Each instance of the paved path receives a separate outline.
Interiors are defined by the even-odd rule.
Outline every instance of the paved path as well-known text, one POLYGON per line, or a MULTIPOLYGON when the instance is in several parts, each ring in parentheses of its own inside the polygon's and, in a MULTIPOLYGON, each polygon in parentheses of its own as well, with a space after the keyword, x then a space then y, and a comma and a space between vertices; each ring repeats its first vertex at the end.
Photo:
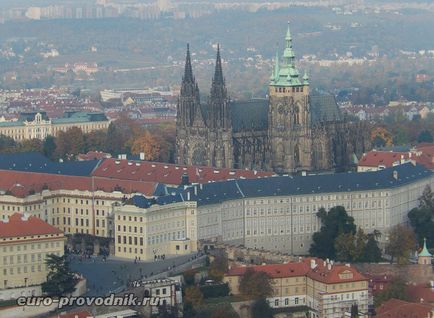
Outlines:
POLYGON ((114 291, 118 291, 124 287, 128 280, 136 280, 142 277, 153 275, 159 272, 165 271, 169 267, 178 266, 189 261, 195 254, 166 258, 167 259, 154 262, 142 262, 135 263, 131 260, 124 260, 109 257, 105 263, 100 256, 80 261, 78 256, 74 256, 70 258, 70 264, 71 270, 82 274, 87 280, 87 295, 104 295, 114 291))

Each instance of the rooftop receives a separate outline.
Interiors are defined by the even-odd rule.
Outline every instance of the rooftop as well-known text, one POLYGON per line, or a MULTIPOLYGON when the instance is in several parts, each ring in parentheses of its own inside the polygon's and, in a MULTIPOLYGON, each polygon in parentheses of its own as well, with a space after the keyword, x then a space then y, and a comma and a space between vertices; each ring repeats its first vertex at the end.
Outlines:
POLYGON ((40 235, 60 234, 64 232, 38 218, 33 216, 29 216, 25 214, 15 213, 9 217, 8 221, 0 221, 0 238, 7 238, 40 235))
POLYGON ((432 312, 433 310, 431 305, 417 303, 413 303, 400 300, 396 299, 390 299, 384 303, 378 308, 376 310, 377 314, 376 318, 423 318, 432 317, 432 312))

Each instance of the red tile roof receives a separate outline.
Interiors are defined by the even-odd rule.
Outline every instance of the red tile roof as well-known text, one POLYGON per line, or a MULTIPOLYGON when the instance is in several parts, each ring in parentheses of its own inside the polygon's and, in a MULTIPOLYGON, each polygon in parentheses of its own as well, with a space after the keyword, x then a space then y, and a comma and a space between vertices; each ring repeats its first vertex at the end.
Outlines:
POLYGON ((396 299, 391 299, 386 302, 376 309, 376 318, 424 318, 433 317, 432 310, 432 306, 424 304, 412 303, 396 299))
POLYGON ((240 266, 231 268, 226 275, 229 276, 242 276, 246 271, 249 267, 255 271, 267 273, 271 278, 281 278, 288 277, 305 276, 309 270, 309 266, 303 262, 298 263, 296 262, 291 262, 284 264, 272 264, 252 266, 240 266))
POLYGON ((179 165, 162 163, 145 161, 117 160, 118 159, 106 159, 93 172, 93 176, 106 177, 125 180, 132 180, 162 183, 172 185, 177 185, 181 184, 181 178, 184 173, 188 173, 190 183, 206 183, 210 181, 218 181, 230 179, 236 179, 243 178, 250 179, 274 175, 272 172, 264 172, 251 170, 231 169, 226 168, 218 169, 212 167, 179 165))
POLYGON ((331 265, 325 264, 323 260, 315 258, 306 258, 299 262, 291 262, 283 264, 271 264, 245 267, 247 266, 235 267, 231 268, 226 275, 229 276, 240 276, 244 274, 247 268, 251 268, 256 271, 266 272, 271 278, 279 278, 301 276, 306 276, 318 281, 329 284, 346 282, 367 281, 369 280, 353 267, 340 264, 335 264, 331 265), (312 270, 310 263, 314 261, 315 266, 312 270))
POLYGON ((52 190, 58 190, 62 189, 69 190, 79 190, 84 191, 101 190, 109 193, 120 189, 124 193, 131 193, 138 192, 148 196, 152 196, 157 185, 155 182, 147 181, 123 180, 114 178, 75 176, 71 176, 50 174, 29 172, 4 170, 0 170, 0 189, 9 192, 13 195, 19 197, 24 197, 32 193, 39 193, 45 188, 52 190))
POLYGON ((58 234, 63 233, 62 231, 49 224, 42 220, 34 216, 29 216, 19 213, 15 213, 10 216, 7 222, 3 221, 0 221, 0 238, 20 237, 27 236, 39 235, 54 234, 58 234))
POLYGON ((373 150, 363 155, 358 164, 359 166, 370 167, 377 167, 381 165, 387 167, 391 167, 397 163, 399 164, 401 159, 408 160, 409 158, 409 152, 403 152, 381 151, 377 151, 373 150))
POLYGON ((434 288, 431 288, 426 285, 428 284, 421 284, 415 285, 411 284, 407 286, 407 293, 409 296, 409 300, 420 303, 434 303, 434 288))

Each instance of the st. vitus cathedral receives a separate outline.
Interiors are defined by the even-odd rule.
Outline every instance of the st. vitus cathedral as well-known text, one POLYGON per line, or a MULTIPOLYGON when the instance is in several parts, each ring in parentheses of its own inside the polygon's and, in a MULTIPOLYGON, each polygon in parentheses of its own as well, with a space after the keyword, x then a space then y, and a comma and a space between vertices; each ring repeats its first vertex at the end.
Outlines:
POLYGON ((305 72, 303 78, 296 67, 289 25, 282 59, 276 54, 274 69, 270 78, 268 99, 257 99, 246 101, 233 101, 229 99, 223 74, 220 52, 218 47, 215 69, 208 103, 201 103, 199 89, 192 70, 190 52, 188 46, 183 79, 177 107, 176 140, 176 160, 178 164, 212 166, 219 168, 247 168, 261 170, 272 170, 278 173, 295 173, 301 171, 338 170, 347 168, 352 164, 354 155, 359 155, 367 150, 369 143, 368 131, 362 122, 356 123, 347 121, 342 115, 333 95, 314 95, 309 93, 309 78, 305 72))

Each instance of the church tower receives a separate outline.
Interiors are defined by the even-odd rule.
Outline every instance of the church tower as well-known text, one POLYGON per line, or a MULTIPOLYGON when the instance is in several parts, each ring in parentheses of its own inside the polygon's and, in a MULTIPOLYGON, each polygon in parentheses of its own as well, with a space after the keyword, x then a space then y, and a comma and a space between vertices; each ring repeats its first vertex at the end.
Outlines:
POLYGON ((195 117, 199 114, 201 115, 199 89, 197 83, 194 77, 192 69, 189 45, 187 45, 187 49, 184 73, 181 86, 180 94, 178 99, 177 108, 176 133, 176 150, 175 159, 177 163, 184 164, 188 164, 189 149, 188 144, 190 131, 195 121, 195 117))
POLYGON ((292 39, 289 24, 285 38, 285 48, 283 54, 282 60, 280 60, 278 52, 276 53, 275 64, 270 80, 269 89, 269 110, 268 115, 269 125, 268 132, 271 150, 270 168, 279 173, 292 173, 304 170, 311 170, 311 118, 309 106, 309 84, 307 74, 302 77, 299 72, 295 64, 295 56, 292 45, 292 39))
POLYGON ((218 44, 217 51, 216 62, 214 75, 212 81, 208 109, 207 126, 209 130, 209 141, 210 165, 220 168, 227 167, 232 167, 233 150, 232 131, 231 117, 229 105, 229 100, 223 74, 220 47, 218 44))

